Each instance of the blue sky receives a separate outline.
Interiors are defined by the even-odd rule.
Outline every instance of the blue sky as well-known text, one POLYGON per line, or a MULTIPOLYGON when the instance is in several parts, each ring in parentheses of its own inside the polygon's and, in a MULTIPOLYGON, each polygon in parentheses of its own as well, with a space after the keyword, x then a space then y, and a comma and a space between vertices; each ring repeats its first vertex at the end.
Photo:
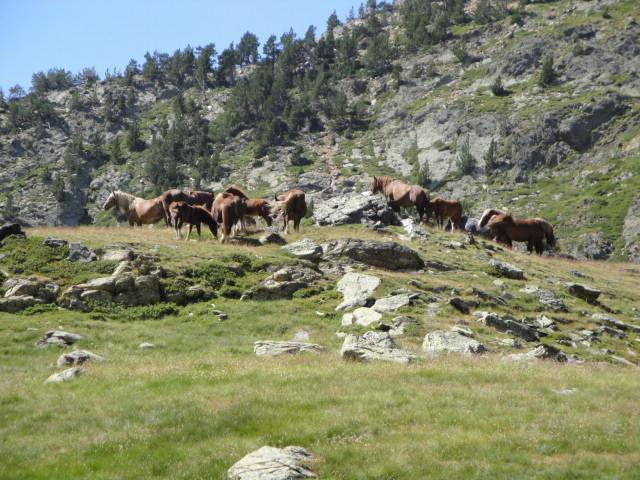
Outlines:
POLYGON ((218 53, 246 31, 254 32, 262 42, 272 33, 278 36, 292 27, 299 36, 303 35, 309 25, 315 25, 320 33, 324 30, 328 16, 335 9, 343 21, 352 6, 357 10, 360 0, 208 0, 0 0, 0 86, 6 94, 9 87, 18 84, 28 90, 33 72, 62 67, 75 73, 86 67, 94 67, 102 78, 107 68, 123 70, 131 57, 141 62, 146 51, 172 52, 189 44, 193 47, 215 42, 218 53))

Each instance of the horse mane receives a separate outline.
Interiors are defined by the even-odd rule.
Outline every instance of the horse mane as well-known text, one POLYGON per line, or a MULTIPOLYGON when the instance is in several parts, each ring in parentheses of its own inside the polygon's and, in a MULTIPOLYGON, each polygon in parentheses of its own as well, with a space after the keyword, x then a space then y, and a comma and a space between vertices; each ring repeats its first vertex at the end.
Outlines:
POLYGON ((235 185, 231 185, 227 187, 226 187, 224 191, 224 192, 233 194, 242 198, 247 199, 249 198, 247 194, 245 192, 235 185))
POLYGON ((383 188, 387 186, 387 185, 396 180, 392 177, 388 176, 378 176, 374 178, 376 178, 376 182, 383 188))
POLYGON ((496 209, 486 209, 483 213, 480 219, 479 224, 480 227, 484 227, 489 221, 493 216, 506 214, 506 212, 496 209))
POLYGON ((122 197, 126 199, 130 202, 138 198, 133 195, 126 192, 120 191, 121 190, 117 190, 112 192, 116 197, 116 200, 118 197, 122 197))

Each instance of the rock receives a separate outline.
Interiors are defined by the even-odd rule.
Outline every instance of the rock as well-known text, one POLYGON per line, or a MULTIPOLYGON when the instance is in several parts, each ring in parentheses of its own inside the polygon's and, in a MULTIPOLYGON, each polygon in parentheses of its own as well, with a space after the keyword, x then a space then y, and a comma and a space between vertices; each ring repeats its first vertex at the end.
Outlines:
POLYGON ((70 261, 87 262, 96 261, 97 257, 96 253, 86 247, 81 245, 81 243, 77 242, 73 242, 69 244, 69 253, 66 259, 70 261))
POLYGON ((535 320, 535 322, 539 328, 546 329, 546 328, 551 329, 552 329, 556 326, 555 322, 551 319, 542 314, 540 314, 535 320))
POLYGON ((364 192, 360 194, 349 194, 341 196, 335 196, 317 203, 314 207, 312 219, 318 225, 338 225, 358 223, 367 223, 371 225, 379 222, 385 225, 397 225, 399 222, 397 216, 389 206, 382 196, 377 195, 373 195, 369 192, 364 192))
POLYGON ((112 277, 102 277, 91 280, 84 284, 78 286, 86 290, 100 290, 112 293, 116 293, 115 281, 116 283, 116 278, 112 277))
POLYGON ((453 325, 450 330, 454 332, 460 333, 462 335, 469 337, 473 337, 473 331, 469 329, 459 325, 453 325))
POLYGON ((340 239, 322 245, 325 260, 332 261, 350 260, 371 266, 391 270, 420 270, 424 265, 424 263, 416 251, 395 242, 386 242, 369 240, 351 239, 340 239))
POLYGON ((392 319, 392 327, 389 331, 389 334, 393 337, 399 336, 404 334, 405 330, 408 325, 420 323, 415 319, 411 317, 403 316, 399 316, 392 319))
POLYGON ((308 331, 304 330, 299 330, 294 334, 293 338, 293 342, 301 342, 306 341, 310 339, 310 335, 308 331))
POLYGON ((567 357, 561 350, 549 345, 542 344, 535 348, 525 353, 508 355, 506 358, 510 360, 517 361, 553 360, 562 363, 567 362, 567 357))
POLYGON ((411 300, 409 294, 400 294, 381 298, 376 301, 372 307, 372 309, 378 312, 382 313, 387 312, 394 311, 402 307, 410 304, 411 300))
POLYGON ((449 304, 462 313, 466 314, 470 313, 471 306, 471 302, 467 302, 462 299, 458 297, 454 297, 449 300, 449 304))
POLYGON ((594 303, 597 299, 601 292, 594 288, 581 284, 569 282, 566 285, 569 293, 574 296, 585 300, 590 303, 594 303))
POLYGON ((365 361, 376 360, 388 361, 406 364, 414 360, 416 356, 412 352, 402 349, 394 342, 390 334, 386 332, 369 331, 360 336, 354 335, 348 335, 345 339, 341 350, 341 354, 344 359, 349 360, 365 361))
POLYGON ((71 367, 61 372, 53 374, 46 379, 44 383, 58 383, 75 379, 84 373, 84 369, 81 367, 71 367))
POLYGON ((51 345, 69 346, 73 344, 77 341, 82 339, 82 336, 74 333, 58 330, 51 330, 46 332, 44 336, 36 344, 36 346, 41 347, 45 347, 51 345))
POLYGON ((610 355, 610 359, 617 363, 628 366, 637 366, 634 363, 622 357, 615 355, 610 355))
POLYGON ((282 245, 286 245, 286 240, 280 235, 276 233, 268 233, 270 234, 263 235, 259 238, 259 242, 263 245, 270 244, 282 245))
POLYGON ((309 467, 309 463, 313 458, 311 454, 302 447, 289 446, 282 449, 269 446, 264 446, 259 449, 250 453, 237 462, 228 470, 227 475, 228 480, 289 480, 318 477, 309 467))
POLYGON ((357 306, 364 306, 371 294, 380 284, 380 278, 370 275, 353 272, 348 272, 337 282, 337 290, 343 294, 343 301, 335 309, 339 311, 348 309, 357 306))
POLYGON ((536 297, 540 304, 549 309, 553 311, 560 312, 560 311, 564 312, 568 311, 567 307, 561 299, 555 295, 552 291, 538 288, 537 286, 528 286, 523 289, 519 290, 524 293, 530 294, 536 297))
POLYGON ((5 297, 28 296, 35 297, 45 303, 52 302, 54 301, 59 291, 59 287, 55 282, 39 279, 29 278, 31 279, 11 279, 4 283, 6 288, 5 297))
POLYGON ((257 356, 276 356, 286 354, 297 354, 307 352, 319 353, 324 351, 323 347, 317 344, 297 342, 279 341, 256 341, 254 344, 254 351, 257 356))
MULTIPOLYGON (((612 254, 614 249, 613 242, 609 239, 605 238, 603 232, 592 232, 584 235, 584 244, 582 250, 582 254, 586 259, 595 260, 607 260, 612 254)), ((574 253, 579 256, 579 251, 575 250, 574 253)))
POLYGON ((57 363, 57 367, 72 366, 76 366, 81 365, 85 363, 90 360, 92 361, 99 362, 104 361, 104 358, 89 351, 85 350, 75 350, 68 353, 64 353, 58 358, 57 363))
POLYGON ((46 302, 42 300, 32 296, 24 295, 19 296, 12 296, 4 298, 0 298, 0 312, 16 313, 34 305, 46 303, 46 302))
POLYGON ((625 336, 625 332, 617 328, 612 327, 605 325, 604 325, 597 328, 596 332, 600 334, 604 333, 608 334, 608 335, 619 339, 623 339, 625 336))
POLYGON ((604 324, 617 329, 625 331, 630 327, 623 322, 613 317, 606 314, 599 313, 595 313, 591 316, 600 323, 604 323, 604 324))
POLYGON ((291 298, 294 293, 299 290, 307 287, 321 276, 318 272, 307 267, 293 266, 287 266, 277 271, 265 280, 261 285, 250 291, 245 293, 242 298, 246 299, 263 300, 270 300, 291 298))
POLYGON ((121 262, 126 261, 133 260, 135 255, 132 249, 112 249, 104 252, 102 256, 102 260, 108 261, 121 262))
POLYGON ((374 323, 379 321, 382 317, 379 313, 374 310, 370 308, 364 307, 360 307, 355 310, 351 313, 344 313, 342 320, 342 326, 349 326, 355 324, 363 326, 368 326, 374 323))
POLYGON ((489 265, 493 268, 494 274, 508 278, 513 279, 520 280, 524 280, 524 274, 522 270, 510 264, 504 262, 500 262, 493 259, 489 261, 489 265))
POLYGON ((424 339, 422 347, 424 351, 431 354, 448 353, 473 354, 479 354, 485 352, 486 348, 477 341, 455 331, 434 331, 427 334, 424 339))
POLYGON ((322 248, 312 240, 306 238, 281 247, 286 252, 298 258, 307 260, 316 261, 320 259, 322 255, 322 248))
POLYGON ((46 246, 54 248, 64 247, 65 246, 69 244, 66 240, 57 238, 55 237, 48 237, 43 241, 43 245, 46 246))
POLYGON ((640 263, 640 193, 638 193, 632 201, 631 201, 624 220, 622 235, 624 239, 624 247, 623 251, 630 262, 640 263))
POLYGON ((136 296, 140 305, 148 305, 158 303, 161 299, 159 282, 157 277, 153 275, 144 275, 136 278, 134 282, 136 296))
POLYGON ((412 218, 409 217, 401 220, 401 224, 403 228, 407 234, 409 240, 420 239, 425 239, 429 237, 428 231, 420 224, 415 222, 416 221, 412 218))
POLYGON ((138 348, 143 349, 151 349, 156 347, 155 344, 147 342, 140 343, 138 348))
POLYGON ((539 333, 536 329, 508 317, 501 317, 494 313, 483 312, 479 319, 484 324, 495 328, 499 331, 508 332, 515 336, 522 338, 527 341, 535 341, 539 340, 539 333))

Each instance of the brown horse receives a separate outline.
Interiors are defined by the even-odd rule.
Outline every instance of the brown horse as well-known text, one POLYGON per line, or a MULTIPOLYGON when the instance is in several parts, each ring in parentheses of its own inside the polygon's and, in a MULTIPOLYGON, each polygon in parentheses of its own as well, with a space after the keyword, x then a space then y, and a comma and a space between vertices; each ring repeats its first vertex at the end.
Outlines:
POLYGON ((170 205, 174 202, 181 201, 190 204, 190 205, 195 204, 195 197, 179 189, 171 189, 164 192, 158 197, 161 201, 164 212, 165 217, 165 221, 167 226, 171 226, 171 217, 169 209, 170 205))
POLYGON ((433 213, 439 228, 444 229, 445 224, 444 219, 447 218, 450 220, 452 226, 452 230, 457 228, 462 229, 463 227, 461 223, 463 209, 461 203, 456 201, 449 201, 437 197, 432 200, 429 203, 427 218, 429 217, 429 212, 433 213))
POLYGON ((189 196, 193 198, 193 203, 190 205, 196 205, 205 207, 207 210, 211 210, 212 205, 214 200, 214 196, 213 192, 203 191, 190 191, 189 196))
POLYGON ((224 191, 224 192, 233 194, 245 200, 246 208, 246 212, 241 221, 241 225, 242 229, 246 230, 247 224, 251 221, 248 217, 260 216, 266 222, 268 226, 272 226, 271 207, 267 200, 250 198, 238 187, 234 185, 230 185, 224 191))
POLYGON ((531 219, 514 219, 510 214, 498 214, 492 216, 486 225, 500 242, 511 248, 513 241, 527 243, 527 250, 531 253, 535 247, 535 252, 541 255, 544 251, 544 242, 545 238, 548 246, 554 247, 556 243, 552 225, 544 219, 537 218, 531 219))
POLYGON ((246 200, 236 195, 226 192, 221 192, 215 197, 211 211, 213 219, 222 227, 222 235, 221 242, 226 244, 231 234, 235 234, 235 226, 246 213, 246 200))
POLYGON ((201 238, 201 223, 208 225, 213 237, 217 239, 217 234, 218 226, 209 210, 202 206, 192 206, 185 202, 177 201, 179 202, 173 202, 170 206, 171 219, 176 231, 176 239, 181 239, 181 228, 184 223, 189 224, 187 239, 188 241, 195 225, 199 238, 201 238))
POLYGON ((381 192, 387 200, 394 211, 399 212, 399 207, 409 208, 415 206, 421 222, 423 218, 427 212, 429 200, 429 195, 425 190, 418 186, 406 184, 400 181, 387 176, 373 176, 371 183, 371 193, 376 193, 381 192))
MULTIPOLYGON (((479 225, 480 228, 485 228, 487 224, 491 218, 497 215, 503 215, 508 213, 501 210, 495 209, 486 209, 480 218, 479 225)), ((496 242, 501 243, 510 247, 511 245, 509 238, 504 235, 498 235, 491 230, 491 238, 495 240, 496 242)), ((499 232, 499 228, 495 231, 499 232)))
POLYGON ((112 191, 103 206, 103 211, 115 207, 126 216, 130 226, 148 224, 152 224, 162 219, 168 224, 168 219, 162 203, 161 197, 157 197, 153 199, 146 200, 121 191, 112 191))
POLYGON ((300 222, 307 212, 307 206, 304 191, 297 189, 293 189, 275 196, 276 204, 276 210, 280 212, 283 220, 283 231, 286 235, 288 233, 289 221, 293 220, 294 224, 294 231, 299 231, 300 222))

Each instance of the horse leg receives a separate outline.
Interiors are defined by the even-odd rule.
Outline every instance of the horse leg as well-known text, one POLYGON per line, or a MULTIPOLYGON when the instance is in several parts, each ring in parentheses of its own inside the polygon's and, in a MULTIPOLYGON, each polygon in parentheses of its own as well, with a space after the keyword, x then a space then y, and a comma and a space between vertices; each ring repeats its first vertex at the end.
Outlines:
POLYGON ((196 228, 199 239, 201 239, 201 224, 199 222, 196 224, 196 228))
POLYGON ((296 215, 294 218, 294 231, 297 232, 299 231, 299 227, 301 219, 296 215))

